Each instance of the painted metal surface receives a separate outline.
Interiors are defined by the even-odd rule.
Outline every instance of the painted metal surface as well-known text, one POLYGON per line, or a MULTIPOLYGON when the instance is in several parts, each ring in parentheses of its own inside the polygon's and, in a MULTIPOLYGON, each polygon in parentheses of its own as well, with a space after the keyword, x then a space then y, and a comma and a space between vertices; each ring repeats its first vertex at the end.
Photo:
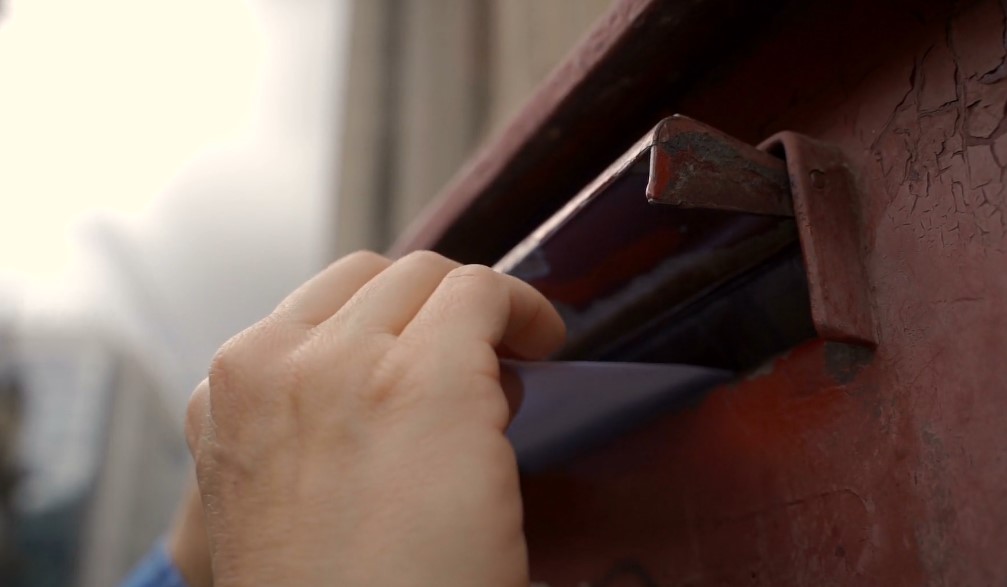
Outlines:
MULTIPOLYGON (((482 161, 498 153, 502 161, 477 180, 461 177, 455 186, 496 185, 464 196, 476 202, 482 193, 495 194, 497 221, 507 224, 503 193, 515 186, 574 194, 562 186, 599 174, 600 142, 619 145, 609 162, 644 132, 638 121, 649 116, 651 124, 670 111, 680 111, 753 145, 786 130, 838 146, 864 199, 856 214, 857 242, 877 345, 873 352, 859 346, 810 341, 755 370, 735 384, 713 391, 691 408, 669 414, 593 453, 524 479, 526 523, 534 581, 551 586, 736 585, 812 586, 823 585, 1003 585, 1007 579, 1007 428, 1007 363, 1007 225, 1004 217, 1007 158, 1007 62, 1005 8, 996 1, 849 1, 793 3, 767 26, 751 25, 755 40, 714 33, 717 42, 738 49, 702 82, 662 95, 663 103, 634 101, 600 110, 605 131, 591 135, 594 102, 583 102, 576 121, 557 128, 564 156, 514 146, 486 147, 482 161)), ((642 35, 655 53, 625 82, 626 94, 650 94, 663 72, 659 53, 672 54, 674 34, 642 35)), ((513 198, 515 217, 534 218, 533 201, 524 194, 513 198)), ((493 251, 478 244, 473 260, 493 251)))
MULTIPOLYGON (((877 436, 864 433, 895 414, 874 415, 870 397, 852 396, 844 383, 869 373, 869 355, 849 354, 850 347, 833 343, 811 342, 767 366, 765 371, 711 394, 693 408, 664 415, 645 428, 617 440, 592 455, 548 472, 523 476, 526 523, 534 580, 550 586, 609 585, 636 587, 692 585, 926 585, 930 578, 919 570, 915 540, 896 520, 912 520, 922 512, 914 502, 892 503, 878 498, 881 492, 904 496, 915 488, 912 481, 876 469, 877 436), (603 581, 615 571, 625 568, 618 580, 603 581)), ((900 423, 887 422, 887 434, 894 434, 900 423)))

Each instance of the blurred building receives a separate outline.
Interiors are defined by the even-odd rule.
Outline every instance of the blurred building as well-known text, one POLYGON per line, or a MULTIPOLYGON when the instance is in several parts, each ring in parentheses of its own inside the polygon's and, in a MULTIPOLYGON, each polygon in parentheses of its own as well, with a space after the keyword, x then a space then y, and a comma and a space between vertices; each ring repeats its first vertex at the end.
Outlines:
POLYGON ((10 494, 11 515, 0 514, 0 546, 11 562, 0 566, 0 585, 7 587, 114 586, 164 531, 192 466, 181 433, 186 401, 220 343, 269 312, 284 295, 325 264, 331 253, 335 150, 338 142, 348 3, 341 0, 223 0, 210 5, 194 0, 147 6, 124 0, 98 0, 84 4, 47 0, 11 1, 0 26, 0 156, 6 162, 0 181, 0 333, 11 343, 0 347, 0 458, 12 452, 15 464, 0 459, 0 494, 10 494), (17 483, 5 493, 6 472, 17 470, 17 483), (19 397, 16 414, 6 398, 19 397))
POLYGON ((538 85, 611 4, 613 0, 356 0, 353 4, 342 154, 342 170, 339 177, 336 249, 339 254, 361 248, 384 249, 443 187, 477 146, 501 127, 522 106, 538 85))

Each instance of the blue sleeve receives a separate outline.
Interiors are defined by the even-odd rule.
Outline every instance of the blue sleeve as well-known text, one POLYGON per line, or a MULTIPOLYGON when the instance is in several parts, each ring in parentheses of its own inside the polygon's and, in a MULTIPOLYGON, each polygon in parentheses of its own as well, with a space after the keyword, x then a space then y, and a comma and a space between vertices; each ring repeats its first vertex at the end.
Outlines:
POLYGON ((126 579, 118 587, 187 587, 180 573, 171 560, 163 543, 159 543, 156 547, 149 552, 134 568, 126 579))

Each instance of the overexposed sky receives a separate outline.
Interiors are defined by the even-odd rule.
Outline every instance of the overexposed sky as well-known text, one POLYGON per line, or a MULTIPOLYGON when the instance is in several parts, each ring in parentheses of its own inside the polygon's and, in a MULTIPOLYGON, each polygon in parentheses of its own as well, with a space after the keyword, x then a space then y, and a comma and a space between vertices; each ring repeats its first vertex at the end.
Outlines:
POLYGON ((125 349, 163 370, 166 389, 183 400, 204 371, 214 350, 229 337, 265 315, 280 299, 329 260, 339 159, 349 0, 8 0, 0 29, 0 328, 11 319, 30 332, 111 332, 125 349))
POLYGON ((70 231, 81 218, 96 213, 138 215, 194 155, 247 133, 259 98, 266 40, 253 6, 244 0, 7 0, 0 26, 0 275, 9 280, 46 280, 64 271, 71 257, 70 231))
MULTIPOLYGON (((142 463, 147 455, 104 455, 110 385, 127 385, 104 379, 103 365, 126 365, 128 387, 115 392, 116 401, 143 396, 116 408, 117 445, 150 447, 146 426, 155 413, 180 433, 187 399, 220 344, 270 311, 281 298, 326 263, 332 234, 345 63, 348 0, 3 0, 7 12, 0 22, 0 341, 12 333, 26 386, 23 437, 18 441, 29 474, 21 483, 20 504, 44 509, 91 490, 98 461, 105 472, 142 463)), ((106 563, 129 542, 119 529, 131 521, 123 516, 102 519, 110 535, 93 541, 101 555, 87 561, 87 584, 111 585, 120 569, 106 563)))

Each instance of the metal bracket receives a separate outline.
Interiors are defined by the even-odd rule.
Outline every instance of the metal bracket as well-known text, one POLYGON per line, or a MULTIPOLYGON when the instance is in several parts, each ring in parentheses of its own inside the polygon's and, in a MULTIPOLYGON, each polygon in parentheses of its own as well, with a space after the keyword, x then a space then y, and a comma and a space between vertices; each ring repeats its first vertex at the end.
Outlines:
POLYGON ((778 133, 756 148, 691 119, 676 115, 661 122, 654 132, 647 197, 652 202, 687 208, 702 208, 764 215, 795 216, 808 280, 813 323, 819 335, 828 340, 875 346, 877 339, 874 327, 859 216, 860 197, 849 165, 838 148, 792 132, 778 133))
POLYGON ((758 148, 782 155, 787 165, 794 211, 807 272, 813 321, 822 338, 844 342, 875 346, 877 341, 870 294, 870 285, 865 264, 866 248, 862 240, 863 226, 860 220, 860 206, 862 199, 848 161, 837 147, 789 131, 776 134, 762 143, 758 148))

